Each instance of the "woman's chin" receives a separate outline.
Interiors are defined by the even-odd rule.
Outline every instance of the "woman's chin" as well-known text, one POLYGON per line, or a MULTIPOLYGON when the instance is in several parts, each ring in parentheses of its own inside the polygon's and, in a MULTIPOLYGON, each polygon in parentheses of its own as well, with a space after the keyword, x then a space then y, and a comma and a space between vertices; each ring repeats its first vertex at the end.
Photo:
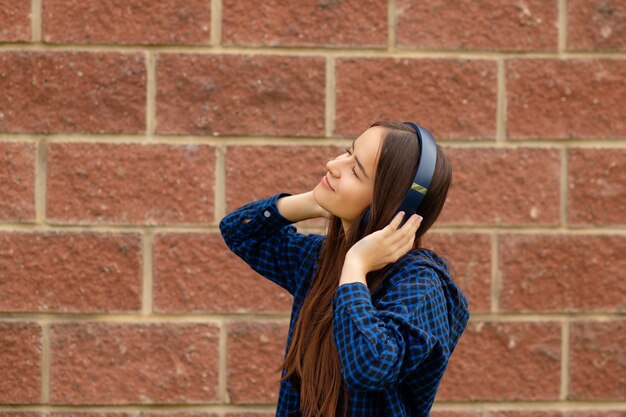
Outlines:
POLYGON ((329 209, 328 211, 327 205, 323 196, 323 194, 324 193, 318 192, 317 187, 313 189, 313 198, 318 205, 322 208, 330 213, 332 213, 329 209))
POLYGON ((313 190, 313 196, 316 202, 321 206, 324 202, 324 194, 325 192, 324 187, 320 182, 313 190))

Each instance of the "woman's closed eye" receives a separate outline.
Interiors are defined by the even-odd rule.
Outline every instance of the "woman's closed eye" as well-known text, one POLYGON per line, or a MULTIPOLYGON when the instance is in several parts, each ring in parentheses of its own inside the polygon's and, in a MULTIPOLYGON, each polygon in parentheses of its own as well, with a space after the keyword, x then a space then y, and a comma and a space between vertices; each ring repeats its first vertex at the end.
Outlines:
MULTIPOLYGON (((358 178, 359 178, 357 174, 356 173, 354 165, 352 168, 353 175, 358 178)), ((352 155, 349 149, 350 148, 345 148, 345 151, 350 155, 352 155)))

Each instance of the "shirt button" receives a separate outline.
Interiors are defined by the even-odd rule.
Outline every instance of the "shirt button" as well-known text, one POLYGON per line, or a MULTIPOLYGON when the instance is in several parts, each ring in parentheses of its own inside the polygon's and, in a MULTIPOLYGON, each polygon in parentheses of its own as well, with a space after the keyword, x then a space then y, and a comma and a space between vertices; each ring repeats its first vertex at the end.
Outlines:
POLYGON ((264 212, 264 216, 266 217, 270 217, 271 213, 267 210, 264 212))

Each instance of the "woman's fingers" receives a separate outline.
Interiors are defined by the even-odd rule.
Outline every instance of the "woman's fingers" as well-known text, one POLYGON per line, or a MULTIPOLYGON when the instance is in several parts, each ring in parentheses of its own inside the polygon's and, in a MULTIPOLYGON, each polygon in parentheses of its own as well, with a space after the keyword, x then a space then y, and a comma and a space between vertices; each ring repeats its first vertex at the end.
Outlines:
POLYGON ((400 212, 396 214, 396 215, 389 224, 386 228, 389 233, 391 234, 397 230, 402 220, 404 215, 403 211, 400 212))
POLYGON ((414 213, 400 228, 399 226, 404 216, 404 212, 399 212, 384 229, 385 233, 381 237, 386 240, 388 245, 403 245, 407 240, 414 241, 414 236, 421 222, 422 217, 414 213))
MULTIPOLYGON (((402 227, 398 228, 399 220, 396 222, 398 216, 396 216, 390 224, 391 230, 388 236, 388 245, 403 246, 408 241, 413 242, 414 238, 416 232, 419 227, 421 221, 421 217, 414 213, 406 222, 402 227)), ((399 218, 401 221, 402 217, 399 218)))
POLYGON ((415 234, 415 233, 419 227, 420 224, 422 219, 420 215, 415 214, 414 213, 404 226, 410 234, 415 234), (410 225, 407 223, 411 223, 410 225))

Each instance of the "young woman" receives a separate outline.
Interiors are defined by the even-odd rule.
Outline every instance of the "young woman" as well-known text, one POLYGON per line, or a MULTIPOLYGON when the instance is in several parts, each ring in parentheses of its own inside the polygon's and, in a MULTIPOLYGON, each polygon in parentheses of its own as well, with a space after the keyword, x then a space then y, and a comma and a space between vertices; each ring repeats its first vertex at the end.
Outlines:
POLYGON ((400 227, 402 214, 395 213, 411 185, 418 167, 419 143, 415 130, 407 124, 395 122, 375 122, 341 154, 326 164, 327 173, 313 190, 302 194, 281 193, 240 207, 221 219, 220 229, 227 246, 261 275, 285 288, 294 298, 284 361, 277 370, 282 372, 276 416, 334 417, 345 416, 428 416, 448 361, 469 319, 468 301, 449 275, 447 261, 428 249, 421 247, 421 238, 437 219, 443 207, 452 176, 449 161, 438 145, 435 170, 428 190, 416 214, 400 227), (315 217, 329 218, 325 235, 298 233, 292 223, 315 217), (364 213, 370 208, 369 220, 364 221, 364 213))

